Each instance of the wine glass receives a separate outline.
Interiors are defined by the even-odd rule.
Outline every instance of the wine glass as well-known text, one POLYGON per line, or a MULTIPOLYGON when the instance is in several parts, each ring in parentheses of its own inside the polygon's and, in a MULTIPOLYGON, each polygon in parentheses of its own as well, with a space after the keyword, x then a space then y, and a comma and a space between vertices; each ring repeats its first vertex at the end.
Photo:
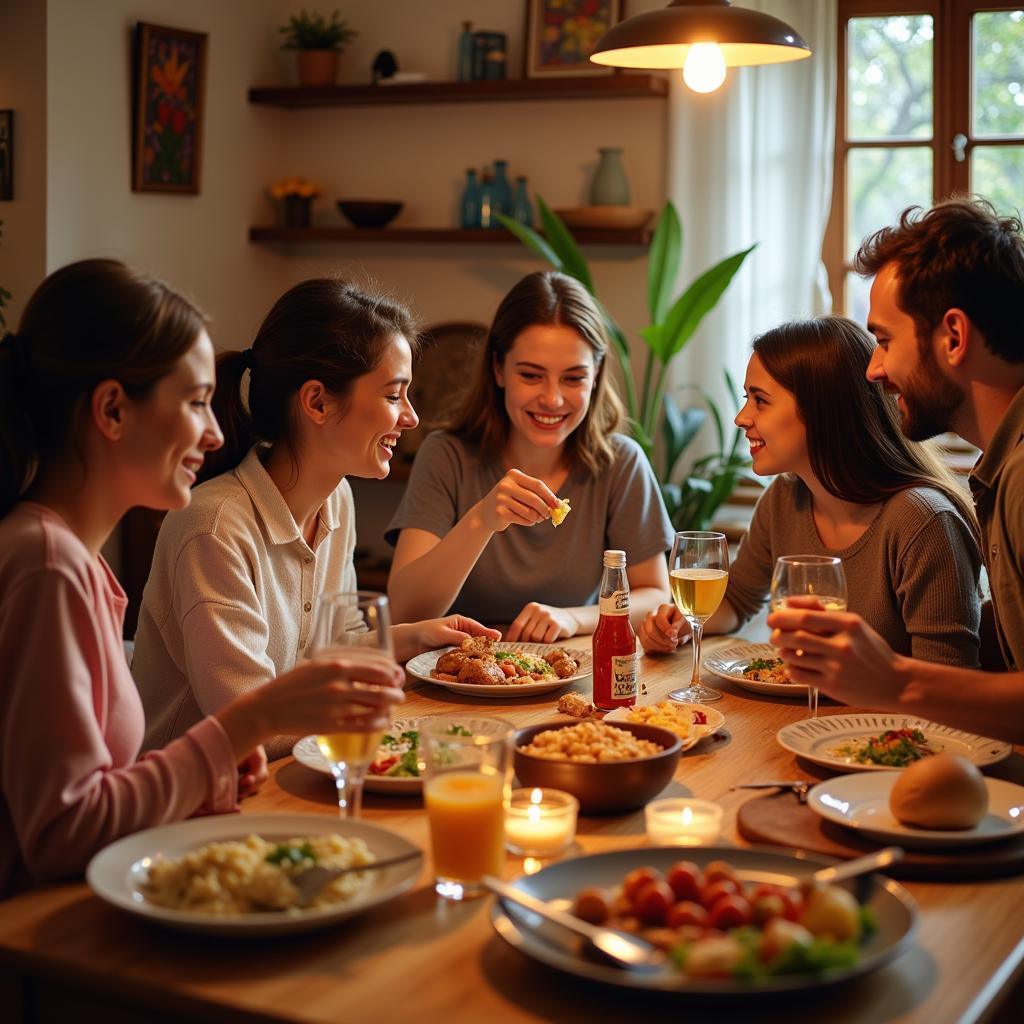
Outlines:
POLYGON ((700 680, 701 642, 704 624, 716 611, 725 593, 728 581, 729 552, 725 535, 717 532, 697 531, 676 532, 669 560, 670 588, 676 605, 690 626, 693 646, 693 668, 689 686, 669 692, 671 699, 686 703, 708 703, 722 699, 721 692, 704 686, 700 680))
MULTIPOLYGON (((845 575, 841 559, 837 557, 814 555, 795 555, 778 557, 771 582, 771 607, 773 611, 785 608, 789 597, 814 597, 826 611, 845 611, 847 606, 847 588, 845 575)), ((817 718, 819 692, 817 687, 808 686, 808 705, 811 718, 817 718)))
MULTIPOLYGON (((339 658, 368 665, 394 662, 388 601, 385 595, 369 591, 325 592, 318 600, 306 656, 312 660, 339 658)), ((358 817, 365 774, 390 724, 390 713, 387 708, 354 702, 351 715, 339 731, 317 735, 317 746, 329 763, 336 783, 341 817, 358 817)))

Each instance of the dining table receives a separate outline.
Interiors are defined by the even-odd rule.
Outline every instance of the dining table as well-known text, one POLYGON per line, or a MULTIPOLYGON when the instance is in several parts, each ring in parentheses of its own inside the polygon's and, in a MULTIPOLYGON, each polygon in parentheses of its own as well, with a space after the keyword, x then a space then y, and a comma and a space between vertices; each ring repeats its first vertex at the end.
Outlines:
MULTIPOLYGON (((883 967, 839 985, 745 1000, 698 998, 682 992, 636 991, 589 981, 541 965, 505 943, 491 926, 492 896, 452 903, 434 893, 428 824, 420 796, 365 793, 362 815, 366 821, 398 833, 424 850, 423 868, 414 887, 366 913, 318 932, 239 940, 174 931, 113 908, 95 896, 82 879, 47 885, 0 903, 0 1018, 10 1021, 170 1021, 174 1020, 318 1022, 344 1024, 401 1020, 474 1024, 505 1022, 689 1021, 866 1024, 897 1021, 930 1024, 1020 1020, 1024 937, 1024 875, 984 879, 904 882, 920 911, 910 948, 883 967)), ((691 796, 717 802, 725 809, 720 846, 748 846, 737 829, 737 811, 760 793, 733 789, 738 784, 777 779, 816 782, 837 774, 795 756, 776 742, 779 729, 808 717, 803 688, 791 699, 754 693, 705 672, 705 680, 724 694, 713 706, 726 717, 722 727, 683 754, 664 796, 691 796)), ((486 701, 410 677, 398 717, 458 712, 499 717, 521 727, 559 718, 554 705, 561 692, 486 701)), ((261 792, 241 802, 239 834, 244 836, 246 815, 276 813, 338 814, 333 780, 287 757, 273 763, 261 792)), ((647 846, 643 809, 613 817, 580 817, 575 842, 562 858, 647 846)), ((691 652, 688 645, 671 655, 640 657, 641 703, 662 699, 690 674, 691 652)), ((1018 746, 1006 760, 985 769, 989 775, 1024 785, 1024 751, 1018 746)), ((704 642, 704 661, 737 639, 713 636, 704 642)), ((507 855, 505 878, 523 873, 524 860, 507 855)), ((821 717, 852 710, 823 700, 821 717)), ((568 648, 589 649, 589 636, 563 641, 568 648)), ((590 699, 592 682, 588 679, 570 685, 590 699)))

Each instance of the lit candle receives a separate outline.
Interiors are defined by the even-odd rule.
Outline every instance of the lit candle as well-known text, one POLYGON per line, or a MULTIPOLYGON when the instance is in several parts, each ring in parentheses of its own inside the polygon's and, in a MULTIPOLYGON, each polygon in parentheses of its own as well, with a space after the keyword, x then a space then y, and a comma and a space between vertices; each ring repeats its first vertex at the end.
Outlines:
POLYGON ((506 847, 513 853, 524 856, 548 856, 560 853, 572 843, 575 837, 579 801, 570 794, 551 789, 534 788, 514 790, 506 807, 505 822, 506 847))
POLYGON ((648 839, 652 844, 697 846, 714 842, 720 834, 723 812, 719 805, 710 801, 693 799, 665 799, 650 802, 645 808, 646 828, 648 839))

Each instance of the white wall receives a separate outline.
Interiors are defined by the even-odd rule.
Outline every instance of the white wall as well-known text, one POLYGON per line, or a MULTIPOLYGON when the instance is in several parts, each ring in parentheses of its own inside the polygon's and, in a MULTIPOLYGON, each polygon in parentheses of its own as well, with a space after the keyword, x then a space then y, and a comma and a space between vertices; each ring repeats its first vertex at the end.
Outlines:
POLYGON ((0 109, 14 109, 14 200, 0 202, 0 218, 3 222, 3 239, 0 243, 0 284, 12 293, 10 305, 5 311, 8 329, 15 328, 28 295, 45 273, 46 179, 46 0, 1 0, 0 5, 0 109))

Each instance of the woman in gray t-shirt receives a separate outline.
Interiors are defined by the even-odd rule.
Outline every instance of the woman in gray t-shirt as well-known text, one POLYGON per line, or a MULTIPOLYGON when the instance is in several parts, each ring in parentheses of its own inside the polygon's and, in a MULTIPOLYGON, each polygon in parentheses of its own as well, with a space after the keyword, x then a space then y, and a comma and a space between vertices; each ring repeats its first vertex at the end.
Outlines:
POLYGON ((405 496, 385 535, 396 548, 388 590, 396 621, 406 621, 456 610, 489 622, 510 623, 506 640, 549 642, 596 629, 603 549, 625 549, 634 616, 641 617, 669 596, 665 554, 674 536, 652 470, 639 445, 617 432, 625 417, 605 367, 608 345, 600 312, 588 292, 570 276, 550 271, 527 275, 501 302, 481 354, 478 373, 462 407, 445 432, 432 434, 420 448, 405 496), (556 530, 550 514, 559 504, 558 493, 571 501, 572 511, 556 530))
MULTIPOLYGON (((927 448, 907 440, 900 429, 901 402, 865 377, 874 347, 872 338, 854 322, 835 316, 786 324, 755 339, 745 379, 746 402, 735 420, 748 437, 755 473, 777 477, 762 496, 732 568, 724 601, 704 629, 708 633, 732 632, 759 610, 767 598, 775 559, 782 555, 818 554, 842 557, 848 586, 848 607, 869 622, 897 652, 930 661, 976 667, 979 657, 978 528, 968 496, 927 448)), ((677 609, 665 604, 643 622, 639 637, 647 653, 670 652, 687 633, 677 609)))

